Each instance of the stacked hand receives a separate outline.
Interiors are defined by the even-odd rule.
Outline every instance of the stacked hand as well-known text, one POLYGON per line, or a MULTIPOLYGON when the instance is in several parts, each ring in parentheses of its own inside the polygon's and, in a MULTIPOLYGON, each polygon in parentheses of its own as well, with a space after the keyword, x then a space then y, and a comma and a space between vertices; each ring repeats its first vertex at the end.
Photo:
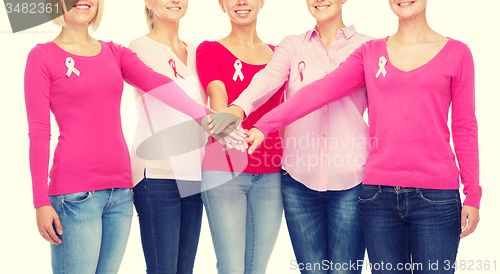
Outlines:
POLYGON ((246 131, 241 126, 241 121, 243 117, 237 114, 233 114, 234 111, 231 107, 208 115, 202 120, 202 125, 205 129, 209 133, 228 149, 234 148, 240 151, 245 152, 248 147, 247 143, 245 141, 246 135, 246 131))
POLYGON ((249 131, 245 130, 241 128, 241 123, 244 114, 242 109, 239 107, 234 105, 215 113, 207 115, 205 123, 201 122, 205 129, 228 149, 233 148, 243 152, 247 149, 249 154, 252 154, 259 146, 263 142, 265 138, 264 134, 256 128, 253 128, 249 131), (248 143, 252 144, 248 150, 248 143))

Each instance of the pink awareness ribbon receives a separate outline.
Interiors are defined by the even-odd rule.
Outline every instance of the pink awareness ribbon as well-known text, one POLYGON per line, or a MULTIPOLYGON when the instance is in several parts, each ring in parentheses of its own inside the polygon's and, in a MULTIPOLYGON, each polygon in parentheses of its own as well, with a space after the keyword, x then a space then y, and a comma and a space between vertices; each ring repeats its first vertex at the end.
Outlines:
POLYGON ((298 66, 298 70, 299 72, 295 78, 294 79, 294 83, 300 76, 300 80, 302 83, 303 79, 303 71, 305 70, 306 66, 305 62, 304 61, 300 61, 302 62, 299 62, 298 66))
POLYGON ((78 77, 80 74, 80 73, 75 67, 75 62, 72 57, 67 57, 65 63, 65 64, 68 69, 66 75, 68 77, 70 77, 72 73, 75 73, 78 77))
POLYGON ((385 77, 387 73, 385 67, 387 63, 387 59, 383 56, 381 56, 379 60, 379 69, 377 73, 376 74, 376 78, 379 78, 380 74, 381 74, 385 77))
POLYGON ((169 63, 170 66, 174 72, 174 77, 176 78, 181 77, 179 78, 185 79, 184 77, 177 72, 176 68, 176 64, 174 60, 172 59, 170 59, 168 63, 169 63))

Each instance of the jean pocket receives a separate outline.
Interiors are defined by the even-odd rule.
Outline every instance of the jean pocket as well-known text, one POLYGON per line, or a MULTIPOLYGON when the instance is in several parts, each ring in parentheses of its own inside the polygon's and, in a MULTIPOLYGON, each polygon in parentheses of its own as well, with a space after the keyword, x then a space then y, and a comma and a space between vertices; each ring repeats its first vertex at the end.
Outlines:
POLYGON ((79 193, 75 193, 62 195, 62 202, 65 203, 76 204, 80 204, 85 202, 91 197, 93 192, 77 192, 79 193))
POLYGON ((370 186, 362 185, 362 187, 358 201, 358 202, 365 203, 370 202, 376 199, 379 193, 379 192, 374 186, 370 186))
POLYGON ((420 192, 420 197, 425 201, 432 204, 442 204, 457 203, 458 201, 457 197, 459 196, 458 190, 448 190, 428 189, 421 189, 420 192))

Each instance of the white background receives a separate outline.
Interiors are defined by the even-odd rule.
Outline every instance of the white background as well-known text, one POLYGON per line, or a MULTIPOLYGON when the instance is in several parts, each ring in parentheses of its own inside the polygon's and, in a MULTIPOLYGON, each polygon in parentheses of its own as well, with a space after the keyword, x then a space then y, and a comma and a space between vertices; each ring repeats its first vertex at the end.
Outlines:
MULTIPOLYGON (((1 139, 3 146, 0 159, 1 177, 0 252, 0 273, 50 273, 50 258, 49 245, 39 236, 35 221, 35 211, 32 205, 31 184, 28 161, 29 142, 23 95, 23 75, 27 54, 36 44, 52 40, 59 33, 59 27, 49 23, 13 35, 3 4, 0 9, 0 90, 4 97, 0 102, 1 139)), ((500 23, 499 17, 500 1, 496 0, 473 1, 469 0, 428 0, 428 20, 431 27, 439 33, 465 42, 471 49, 475 60, 476 72, 476 104, 479 127, 481 182, 484 192, 481 205, 481 221, 475 233, 461 241, 458 260, 475 260, 473 267, 479 266, 477 260, 496 260, 497 270, 459 270, 458 273, 499 273, 500 267, 498 225, 500 225, 496 192, 500 190, 497 174, 500 162, 498 105, 500 101, 498 81, 500 77, 499 31, 500 23)), ((265 43, 278 44, 286 35, 303 33, 314 26, 314 20, 308 12, 304 0, 267 0, 258 20, 258 34, 265 43)), ((120 1, 106 1, 104 17, 100 29, 92 34, 95 38, 127 45, 132 40, 148 32, 143 12, 144 5, 142 0, 132 0, 120 1)), ((217 40, 229 34, 230 25, 227 16, 220 10, 216 0, 190 0, 189 10, 185 18, 181 21, 180 38, 196 45, 205 40, 217 40)), ((344 20, 347 25, 354 24, 359 32, 378 38, 393 34, 397 28, 397 19, 390 9, 387 0, 349 0, 344 6, 344 20)), ((294 256, 285 223, 283 218, 282 228, 268 268, 268 273, 300 273, 289 269, 294 256)), ((145 266, 140 243, 137 218, 134 217, 129 242, 120 273, 145 273, 145 266)), ((204 215, 202 230, 194 273, 216 273, 216 262, 207 221, 204 215)), ((133 96, 131 86, 125 86, 122 108, 125 137, 130 141, 127 117, 133 96)), ((54 149, 58 134, 56 123, 53 121, 51 149, 54 149)))

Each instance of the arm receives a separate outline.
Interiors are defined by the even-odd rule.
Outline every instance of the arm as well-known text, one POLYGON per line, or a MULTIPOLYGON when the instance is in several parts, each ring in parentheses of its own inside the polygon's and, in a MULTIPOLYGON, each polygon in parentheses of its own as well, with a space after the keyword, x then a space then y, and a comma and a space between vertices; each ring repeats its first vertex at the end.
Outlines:
POLYGON ((232 104, 241 108, 246 116, 247 116, 268 101, 285 83, 289 79, 291 63, 290 55, 287 49, 289 46, 286 40, 283 40, 278 47, 276 47, 275 51, 270 61, 263 70, 259 71, 253 78, 250 84, 236 100, 232 104))
POLYGON ((199 123, 205 115, 212 112, 199 104, 191 98, 174 82, 169 78, 156 72, 143 63, 137 56, 137 55, 127 48, 116 45, 118 49, 119 53, 122 72, 123 77, 126 82, 144 91, 173 108, 191 117, 199 123))
POLYGON ((206 90, 207 94, 210 99, 210 107, 216 111, 227 108, 228 104, 228 97, 221 73, 219 63, 212 49, 211 44, 207 43, 203 43, 198 46, 196 53, 196 62, 198 74, 202 87, 206 90))
POLYGON ((322 78, 302 88, 280 105, 269 112, 260 119, 255 125, 264 135, 277 130, 308 114, 313 111, 341 98, 362 87, 365 82, 363 59, 363 47, 360 47, 353 53, 339 67, 322 78))
MULTIPOLYGON (((220 70, 219 62, 213 52, 210 43, 204 42, 198 46, 196 53, 196 62, 199 79, 202 86, 205 89, 210 100, 210 108, 217 111, 227 108, 228 104, 228 98, 225 85, 220 70)), ((245 150, 246 143, 243 145, 244 133, 240 127, 240 120, 236 119, 232 119, 235 121, 232 125, 217 132, 214 132, 212 125, 212 120, 208 121, 210 128, 210 133, 229 148, 234 147, 230 144, 234 144, 238 150, 243 151, 245 150), (225 142, 213 134, 221 136, 222 137, 227 136, 225 142)), ((208 118, 216 118, 215 114, 213 114, 208 118)))
POLYGON ((30 145, 29 152, 29 158, 32 181, 34 204, 36 211, 36 217, 38 229, 40 233, 45 239, 53 244, 60 244, 61 241, 54 231, 53 226, 54 223, 60 236, 62 233, 62 227, 57 214, 50 204, 48 196, 48 188, 47 184, 49 160, 50 156, 50 88, 51 84, 50 75, 50 60, 46 51, 40 46, 36 46, 29 54, 25 70, 24 84, 25 102, 26 106, 29 130, 30 145))
POLYGON ((463 191, 466 197, 462 211, 462 232, 461 237, 465 237, 474 231, 479 221, 479 209, 482 190, 479 184, 479 166, 477 122, 475 115, 475 86, 474 65, 472 55, 469 48, 465 48, 462 58, 456 73, 453 77, 451 89, 452 95, 452 112, 451 116, 452 122, 451 126, 455 151, 459 165, 461 181, 464 186, 463 191))
POLYGON ((263 116, 247 134, 246 141, 252 144, 248 151, 251 155, 270 132, 280 129, 329 103, 339 99, 362 87, 365 83, 364 67, 363 62, 363 45, 352 53, 339 67, 322 78, 300 89, 283 103, 263 116))
POLYGON ((217 116, 213 119, 212 126, 215 133, 219 132, 233 122, 232 119, 237 119, 242 120, 266 102, 279 90, 288 79, 290 74, 291 61, 289 52, 286 47, 289 47, 286 37, 276 49, 270 61, 265 68, 258 72, 253 78, 250 84, 231 105, 230 107, 218 112, 233 115, 217 116))

